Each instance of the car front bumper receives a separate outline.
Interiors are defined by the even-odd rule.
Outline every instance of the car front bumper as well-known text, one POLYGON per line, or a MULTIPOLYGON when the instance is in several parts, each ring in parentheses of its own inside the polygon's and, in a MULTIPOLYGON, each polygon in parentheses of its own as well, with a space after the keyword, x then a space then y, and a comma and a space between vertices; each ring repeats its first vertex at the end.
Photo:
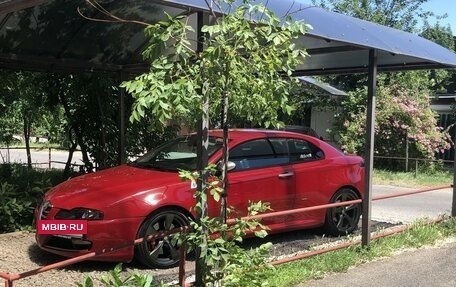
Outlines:
POLYGON ((93 257, 88 258, 91 260, 102 261, 129 262, 133 259, 134 251, 134 240, 136 239, 137 231, 144 218, 139 217, 137 218, 127 218, 108 220, 100 220, 88 221, 87 234, 81 235, 62 235, 36 234, 35 238, 37 243, 40 248, 46 251, 66 257, 75 257, 88 254, 93 252, 93 257))

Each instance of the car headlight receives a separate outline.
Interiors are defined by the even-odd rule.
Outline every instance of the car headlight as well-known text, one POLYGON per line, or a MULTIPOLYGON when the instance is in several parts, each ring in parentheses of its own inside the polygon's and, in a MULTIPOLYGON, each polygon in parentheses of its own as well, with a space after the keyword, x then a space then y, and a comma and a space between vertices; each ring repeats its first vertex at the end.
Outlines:
POLYGON ((60 210, 55 217, 55 219, 76 219, 95 220, 99 220, 103 219, 104 215, 102 211, 94 210, 95 209, 78 208, 74 208, 76 209, 68 210, 60 210))

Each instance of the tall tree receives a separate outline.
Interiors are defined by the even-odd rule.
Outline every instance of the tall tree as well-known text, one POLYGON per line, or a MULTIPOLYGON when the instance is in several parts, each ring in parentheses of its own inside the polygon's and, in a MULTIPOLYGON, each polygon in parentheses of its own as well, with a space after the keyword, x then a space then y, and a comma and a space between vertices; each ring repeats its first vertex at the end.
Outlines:
MULTIPOLYGON (((449 72, 440 70, 432 71, 413 71, 393 73, 383 73, 378 86, 378 113, 376 130, 377 142, 377 152, 384 156, 404 156, 403 145, 399 144, 390 145, 390 142, 400 143, 409 139, 416 155, 428 158, 444 149, 448 149, 448 134, 436 126, 436 113, 430 109, 429 100, 430 95, 434 92, 443 90, 449 81, 449 72), (413 113, 403 108, 405 103, 419 107, 421 113, 413 113), (400 131, 401 127, 407 127, 411 132, 400 131), (426 139, 425 141, 416 140, 417 138, 426 139)), ((421 35, 453 50, 454 44, 450 27, 443 27, 438 24, 431 26, 428 20, 432 18, 443 19, 446 15, 440 16, 424 10, 422 5, 429 0, 312 0, 313 3, 338 12, 409 32, 416 33, 423 31, 421 35), (422 22, 423 28, 419 27, 422 22)), ((365 112, 367 93, 365 88, 367 79, 366 75, 359 74, 355 75, 330 77, 325 80, 352 93, 340 105, 341 112, 336 116, 336 125, 331 132, 344 149, 350 152, 361 152, 365 140, 359 136, 365 132, 362 116, 365 112)))
MULTIPOLYGON (((409 156, 417 158, 433 159, 434 154, 450 148, 449 135, 437 126, 436 115, 430 108, 429 93, 425 90, 421 89, 419 84, 411 85, 404 87, 390 80, 386 81, 385 77, 381 77, 379 83, 377 109, 377 119, 375 129, 376 142, 375 151, 377 155, 392 157, 404 157, 409 146, 409 156)), ((365 96, 366 92, 365 88, 361 88, 349 94, 342 103, 340 111, 336 116, 338 123, 335 128, 335 133, 340 135, 340 142, 342 149, 349 153, 363 153, 366 116, 365 96)), ((419 81, 416 77, 411 77, 408 82, 419 81)))
MULTIPOLYGON (((170 120, 184 119, 188 122, 193 122, 205 115, 204 105, 209 105, 214 126, 218 121, 224 129, 222 186, 226 193, 226 176, 228 130, 226 124, 228 117, 235 115, 244 120, 267 127, 279 124, 278 109, 289 115, 293 108, 287 101, 294 80, 291 76, 294 68, 301 63, 306 54, 304 49, 295 45, 293 41, 300 35, 304 34, 307 28, 303 23, 292 21, 288 14, 282 20, 263 5, 253 5, 248 1, 238 1, 239 6, 235 7, 232 0, 227 1, 210 1, 218 8, 227 3, 231 13, 224 15, 212 10, 213 23, 203 27, 202 31, 206 34, 203 40, 204 51, 195 51, 187 37, 192 29, 187 24, 188 19, 182 16, 173 17, 154 25, 149 25, 145 31, 150 42, 144 53, 145 59, 151 62, 150 71, 122 84, 135 100, 131 120, 138 120, 143 117, 150 117, 163 124, 170 120)), ((203 281, 211 278, 210 269, 222 271, 227 259, 222 258, 216 262, 208 260, 203 281)), ((207 195, 202 192, 195 207, 199 219, 204 218, 206 213, 205 199, 207 195)), ((222 193, 221 218, 225 218, 226 194, 222 193)), ((206 258, 210 258, 211 249, 204 252, 196 252, 206 258)), ((207 232, 205 227, 197 228, 197 234, 207 232)), ((197 274, 202 261, 200 256, 197 263, 197 274)), ((197 286, 204 286, 200 281, 197 276, 197 286)), ((202 178, 206 171, 201 170, 202 178)), ((207 246, 204 242, 203 236, 202 246, 207 246)))
MULTIPOLYGON (((11 73, 2 79, 5 93, 9 99, 8 108, 9 113, 6 115, 14 118, 8 120, 10 124, 14 124, 14 122, 20 119, 22 125, 20 134, 23 134, 26 146, 27 164, 31 169, 32 165, 32 161, 30 147, 30 139, 33 129, 47 111, 45 108, 45 95, 42 83, 43 83, 43 75, 38 73, 22 72, 15 73, 11 73)), ((14 132, 20 132, 16 130, 14 132)))
POLYGON ((420 20, 426 20, 432 17, 442 18, 446 16, 435 15, 433 12, 424 10, 422 5, 430 0, 312 0, 312 3, 337 12, 384 25, 409 32, 418 32, 419 30, 418 24, 420 20))

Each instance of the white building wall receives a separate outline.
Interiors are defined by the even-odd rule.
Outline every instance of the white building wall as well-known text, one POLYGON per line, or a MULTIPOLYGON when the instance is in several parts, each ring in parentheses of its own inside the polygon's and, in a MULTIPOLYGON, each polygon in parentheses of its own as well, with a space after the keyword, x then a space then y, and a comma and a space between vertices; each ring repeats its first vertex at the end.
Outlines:
POLYGON ((330 109, 312 108, 311 115, 311 128, 314 129, 317 133, 319 135, 326 141, 330 142, 331 138, 331 137, 327 131, 327 130, 331 130, 333 127, 334 120, 335 110, 330 109))

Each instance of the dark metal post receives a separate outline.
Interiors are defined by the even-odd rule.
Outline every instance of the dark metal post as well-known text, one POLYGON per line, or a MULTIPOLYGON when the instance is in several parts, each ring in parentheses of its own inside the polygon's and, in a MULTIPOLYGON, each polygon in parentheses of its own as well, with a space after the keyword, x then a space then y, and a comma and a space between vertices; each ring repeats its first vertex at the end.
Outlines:
MULTIPOLYGON (((202 117, 198 124, 198 129, 197 134, 198 138, 197 159, 198 157, 197 166, 197 170, 202 173, 197 182, 197 191, 204 191, 206 188, 207 172, 204 171, 208 164, 208 140, 209 118, 209 102, 207 97, 202 90, 201 92, 202 98, 202 117)), ((203 287, 203 276, 204 260, 200 256, 202 252, 208 246, 198 246, 195 251, 196 255, 195 276, 195 287, 203 287)), ((203 25, 208 22, 208 16, 202 12, 198 12, 197 15, 197 30, 196 28, 198 42, 197 43, 197 54, 204 50, 203 49, 204 36, 201 30, 203 25)), ((208 209, 206 200, 202 200, 201 205, 201 211, 197 213, 197 218, 195 219, 199 222, 201 218, 208 216, 207 209, 208 209)), ((207 232, 207 230, 203 230, 200 232, 207 232)))
MULTIPOLYGON (((119 119, 118 126, 119 130, 118 149, 118 158, 119 164, 122 164, 126 162, 126 154, 125 145, 126 141, 125 136, 126 136, 125 129, 125 90, 122 88, 119 89, 119 94, 118 98, 119 102, 119 119)), ((123 82, 123 72, 119 72, 119 78, 120 82, 123 82)))
POLYGON ((226 223, 227 217, 227 211, 228 181, 228 177, 227 179, 229 153, 228 144, 228 135, 229 133, 227 119, 228 121, 228 108, 229 102, 228 97, 228 93, 229 92, 225 91, 222 98, 222 106, 221 123, 223 131, 223 140, 222 161, 223 165, 222 166, 222 174, 221 178, 223 191, 222 194, 220 215, 223 221, 226 223))
MULTIPOLYGON (((456 217, 456 144, 455 144, 453 148, 454 148, 454 169, 453 184, 453 188, 452 205, 451 216, 454 217, 456 217)), ((454 135, 453 142, 455 142, 456 143, 456 122, 455 125, 453 127, 454 131, 454 135)))
POLYGON ((365 177, 363 206, 362 225, 362 246, 366 247, 370 244, 371 228, 371 222, 372 190, 373 155, 374 153, 374 133, 375 117, 376 95, 377 65, 377 50, 371 49, 369 52, 369 63, 368 86, 368 96, 367 109, 365 151, 365 177))
POLYGON ((48 168, 51 169, 52 167, 51 161, 52 161, 51 151, 51 147, 49 147, 48 150, 48 168))
POLYGON ((405 166, 405 170, 407 173, 409 169, 408 165, 409 167, 409 144, 408 131, 406 134, 406 148, 405 146, 406 152, 406 159, 405 166))

